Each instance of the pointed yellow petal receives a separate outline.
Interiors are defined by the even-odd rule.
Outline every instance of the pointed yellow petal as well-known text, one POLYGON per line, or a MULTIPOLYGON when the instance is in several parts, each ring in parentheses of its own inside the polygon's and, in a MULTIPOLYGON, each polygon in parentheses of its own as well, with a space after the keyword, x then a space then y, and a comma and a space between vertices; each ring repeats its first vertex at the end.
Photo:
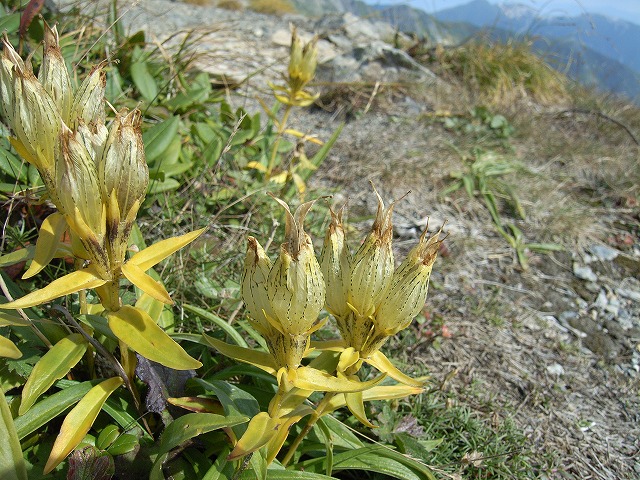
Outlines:
MULTIPOLYGON (((411 395, 416 395, 422 393, 425 389, 400 384, 398 385, 393 385, 375 386, 363 392, 363 401, 380 400, 388 400, 404 398, 411 395)), ((332 398, 324 412, 329 413, 347 405, 344 395, 337 395, 332 398)))
POLYGON ((61 237, 67 227, 67 224, 62 214, 57 212, 48 216, 43 222, 38 234, 35 250, 34 257, 29 268, 22 278, 27 279, 40 272, 55 256, 59 246, 61 237))
POLYGON ((359 353, 353 347, 349 347, 340 354, 340 358, 337 369, 340 372, 345 372, 348 368, 357 363, 360 358, 359 353))
POLYGON ((121 270, 122 274, 133 284, 137 287, 154 298, 166 304, 174 304, 168 293, 162 284, 156 281, 150 276, 145 273, 141 268, 134 264, 126 263, 122 265, 121 270))
POLYGON ((363 398, 363 392, 354 392, 350 393, 345 393, 344 395, 347 406, 351 412, 361 423, 370 428, 376 428, 376 426, 369 421, 366 415, 364 407, 363 398))
POLYGON ((15 344, 8 339, 0 335, 0 358, 6 358, 17 359, 22 357, 22 353, 15 345, 15 344))
POLYGON ((45 303, 57 298, 80 291, 80 290, 97 287, 106 283, 108 281, 99 277, 94 271, 92 267, 74 272, 55 280, 44 288, 34 291, 23 297, 12 302, 0 305, 0 308, 7 309, 22 309, 31 307, 45 303))
POLYGON ((229 455, 228 460, 233 460, 242 457, 259 449, 270 441, 277 433, 279 427, 283 420, 279 419, 272 419, 267 412, 260 412, 251 419, 245 432, 238 442, 233 450, 229 455))
POLYGON ((320 341, 311 341, 310 346, 312 348, 323 351, 333 351, 340 352, 344 350, 346 346, 344 340, 340 339, 334 339, 336 340, 320 341))
POLYGON ((398 369, 391 362, 382 352, 378 350, 367 358, 363 360, 373 366, 381 372, 387 374, 392 378, 403 384, 416 387, 422 387, 425 382, 418 379, 414 379, 403 373, 398 369))
POLYGON ((44 468, 45 475, 52 471, 82 440, 93 424, 104 403, 107 399, 123 382, 122 378, 118 377, 114 377, 102 382, 91 389, 69 413, 65 418, 54 444, 48 460, 44 468))
POLYGON ((372 380, 364 382, 355 381, 345 378, 340 378, 332 376, 325 372, 308 367, 300 367, 295 372, 295 378, 293 382, 296 387, 307 390, 330 392, 353 392, 365 390, 374 386, 383 380, 386 375, 382 375, 372 380))
POLYGON ((180 236, 163 240, 154 244, 135 254, 127 263, 138 266, 141 270, 145 271, 154 266, 178 250, 189 244, 207 229, 203 228, 180 236))
POLYGON ((257 170, 261 172, 266 173, 267 169, 262 163, 256 161, 252 161, 247 164, 247 168, 251 168, 257 170))
POLYGON ((228 344, 226 343, 203 334, 203 337, 215 348, 224 355, 239 361, 253 365, 265 371, 270 374, 275 376, 277 369, 275 361, 272 355, 268 353, 260 351, 228 344))
POLYGON ((108 312, 107 317, 109 326, 116 337, 127 345, 133 350, 148 359, 177 370, 186 370, 197 369, 203 366, 200 362, 188 355, 186 351, 162 330, 150 317, 147 313, 132 306, 125 306, 114 312, 108 312))

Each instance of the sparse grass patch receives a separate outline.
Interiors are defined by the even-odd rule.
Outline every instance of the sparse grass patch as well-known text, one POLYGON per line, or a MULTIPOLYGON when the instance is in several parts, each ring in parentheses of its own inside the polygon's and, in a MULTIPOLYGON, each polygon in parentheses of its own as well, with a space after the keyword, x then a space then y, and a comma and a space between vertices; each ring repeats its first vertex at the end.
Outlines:
POLYGON ((227 10, 238 11, 243 10, 244 6, 242 2, 239 0, 219 0, 216 4, 217 7, 227 9, 227 10))

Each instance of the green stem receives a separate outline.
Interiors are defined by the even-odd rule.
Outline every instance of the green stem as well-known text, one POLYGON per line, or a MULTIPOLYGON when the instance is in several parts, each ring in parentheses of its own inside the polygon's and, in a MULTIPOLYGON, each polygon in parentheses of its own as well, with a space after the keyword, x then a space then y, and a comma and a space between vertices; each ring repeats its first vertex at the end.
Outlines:
POLYGON ((331 400, 336 394, 335 392, 327 392, 316 408, 305 426, 294 440, 282 461, 282 466, 286 467, 293 457, 297 449, 306 436, 307 436, 313 427, 324 414, 325 409, 327 408, 331 400))
POLYGON ((277 153, 280 141, 286 128, 286 126, 292 107, 290 104, 287 104, 281 121, 278 129, 277 136, 274 142, 266 173, 265 176, 268 181, 271 177, 272 173, 275 166, 276 162, 277 153))

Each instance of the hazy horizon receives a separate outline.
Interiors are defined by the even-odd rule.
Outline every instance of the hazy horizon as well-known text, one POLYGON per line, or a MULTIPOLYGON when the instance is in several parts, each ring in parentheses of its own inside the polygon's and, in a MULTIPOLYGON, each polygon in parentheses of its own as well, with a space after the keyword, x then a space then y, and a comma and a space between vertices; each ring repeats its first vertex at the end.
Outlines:
MULTIPOLYGON (((539 12, 544 16, 559 16, 564 15, 573 16, 588 13, 600 14, 613 18, 628 21, 640 25, 640 0, 488 0, 492 4, 509 3, 514 3, 526 5, 539 12)), ((365 2, 374 5, 405 4, 425 11, 430 14, 453 7, 469 3, 473 0, 365 0, 365 2)))

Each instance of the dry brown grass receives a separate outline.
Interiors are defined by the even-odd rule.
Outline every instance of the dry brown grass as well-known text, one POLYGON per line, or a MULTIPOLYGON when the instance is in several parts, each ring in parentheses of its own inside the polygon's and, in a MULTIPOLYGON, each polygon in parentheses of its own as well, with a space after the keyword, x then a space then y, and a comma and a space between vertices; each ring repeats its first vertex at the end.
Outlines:
POLYGON ((198 6, 212 6, 213 4, 213 0, 181 0, 185 3, 198 6))
POLYGON ((235 11, 239 11, 243 10, 244 6, 242 2, 239 0, 218 0, 217 4, 216 5, 217 7, 229 10, 235 11))
POLYGON ((267 14, 272 15, 280 15, 290 13, 295 13, 295 8, 289 1, 285 0, 250 0, 249 7, 253 10, 259 13, 267 14))

